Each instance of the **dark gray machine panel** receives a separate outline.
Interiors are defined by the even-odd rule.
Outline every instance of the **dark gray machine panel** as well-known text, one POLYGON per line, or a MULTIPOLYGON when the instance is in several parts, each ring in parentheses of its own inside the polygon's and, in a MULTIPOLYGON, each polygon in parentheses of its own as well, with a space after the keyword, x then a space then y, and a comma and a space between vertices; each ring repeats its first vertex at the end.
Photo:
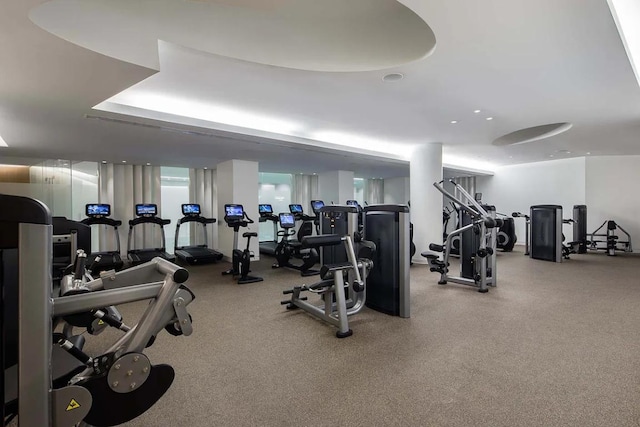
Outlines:
POLYGON ((407 206, 401 205, 376 205, 364 207, 364 239, 376 243, 376 251, 373 261, 374 265, 367 278, 367 296, 366 305, 371 308, 384 313, 404 317, 409 317, 409 276, 410 250, 409 227, 409 210, 407 206))

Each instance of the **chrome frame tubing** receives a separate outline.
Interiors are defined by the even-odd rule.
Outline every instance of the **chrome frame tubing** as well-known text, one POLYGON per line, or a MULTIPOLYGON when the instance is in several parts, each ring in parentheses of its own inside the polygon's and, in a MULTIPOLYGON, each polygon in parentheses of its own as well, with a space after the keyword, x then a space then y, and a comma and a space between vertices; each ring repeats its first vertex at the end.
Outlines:
POLYGON ((358 313, 364 307, 366 298, 366 284, 364 280, 367 264, 363 262, 359 262, 356 257, 351 236, 342 237, 350 264, 348 275, 353 273, 354 280, 351 284, 357 282, 364 285, 363 291, 358 292, 354 292, 356 300, 352 300, 353 304, 348 309, 345 293, 345 281, 341 270, 334 272, 333 285, 318 293, 324 294, 324 307, 320 307, 311 303, 306 302, 300 298, 300 292, 309 290, 308 286, 302 287, 294 288, 291 299, 289 303, 294 305, 334 326, 338 327, 338 335, 348 336, 350 332, 348 321, 348 316, 358 313), (335 304, 333 301, 332 294, 335 295, 335 304))
POLYGON ((497 234, 495 228, 489 229, 486 227, 483 218, 451 232, 445 240, 445 250, 443 260, 444 264, 444 268, 439 284, 445 284, 449 282, 471 286, 479 288, 479 292, 487 292, 489 286, 493 287, 497 287, 497 261, 496 254, 497 234), (480 281, 476 282, 474 279, 470 279, 459 276, 450 276, 448 267, 453 238, 458 235, 472 228, 478 224, 481 228, 480 236, 482 236, 480 248, 487 249, 487 240, 489 243, 489 247, 493 249, 493 254, 489 255, 482 259, 476 255, 475 270, 480 276, 480 281), (487 268, 491 264, 492 273, 491 277, 487 277, 487 268))
POLYGON ((433 183, 433 186, 444 195, 456 203, 463 209, 470 213, 475 219, 472 223, 453 231, 446 236, 445 243, 445 251, 443 259, 444 265, 444 271, 440 276, 440 284, 444 284, 450 282, 477 287, 480 292, 488 292, 488 286, 497 286, 497 261, 496 257, 497 235, 495 227, 488 229, 484 219, 490 218, 495 220, 495 213, 489 213, 460 185, 451 180, 451 182, 456 188, 472 205, 472 207, 466 205, 465 202, 459 199, 444 189, 442 185, 443 181, 433 183), (480 235, 481 237, 479 249, 486 250, 488 246, 494 252, 483 258, 475 256, 476 261, 481 261, 474 263, 476 273, 480 275, 480 280, 477 282, 473 279, 457 276, 449 276, 449 258, 451 254, 452 239, 477 225, 480 226, 480 235), (491 265, 491 277, 487 277, 488 270, 487 265, 491 265))
POLYGON ((41 427, 50 426, 52 421, 52 398, 50 392, 52 381, 51 354, 52 342, 51 298, 52 238, 52 225, 44 225, 21 223, 19 227, 19 337, 18 352, 19 356, 18 371, 18 402, 19 424, 24 427, 41 427))
MULTIPOLYGON (((588 249, 595 250, 607 250, 607 245, 603 248, 596 245, 599 243, 607 243, 607 241, 598 240, 594 240, 595 237, 603 237, 608 238, 609 232, 607 229, 607 234, 598 233, 607 223, 610 220, 606 220, 593 232, 587 234, 588 249)), ((619 228, 627 237, 627 242, 623 241, 617 242, 624 245, 624 249, 617 249, 626 252, 633 252, 631 237, 629 233, 622 227, 616 223, 617 228, 619 228)))
MULTIPOLYGON (((188 276, 182 268, 164 259, 157 257, 151 261, 140 265, 134 268, 115 273, 111 281, 115 282, 120 279, 116 286, 111 287, 108 278, 106 283, 100 278, 88 283, 90 289, 99 291, 85 294, 55 298, 53 302, 53 316, 62 316, 87 311, 92 309, 149 299, 153 299, 135 327, 131 328, 109 351, 134 352, 142 352, 151 338, 177 317, 176 304, 180 307, 186 307, 192 300, 191 293, 181 288, 181 283, 185 281, 188 276), (148 283, 135 285, 130 283, 140 283, 139 279, 150 272, 165 275, 162 282, 148 283)), ((191 331, 190 325, 183 330, 184 335, 189 335, 191 331)))

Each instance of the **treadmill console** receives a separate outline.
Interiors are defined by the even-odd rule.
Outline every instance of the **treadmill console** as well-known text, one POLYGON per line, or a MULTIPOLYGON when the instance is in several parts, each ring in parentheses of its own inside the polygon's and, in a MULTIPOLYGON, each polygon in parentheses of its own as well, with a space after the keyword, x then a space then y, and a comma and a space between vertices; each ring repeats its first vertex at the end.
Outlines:
POLYGON ((293 213, 280 213, 279 216, 279 224, 281 228, 286 229, 290 229, 295 227, 295 223, 296 221, 295 217, 293 213))
POLYGON ((274 214, 273 213, 273 208, 271 204, 259 204, 259 213, 261 217, 269 217, 274 214))
POLYGON ((136 212, 136 215, 140 217, 155 217, 157 214, 157 205, 155 204, 136 204, 135 208, 136 212))
POLYGON ((99 218, 106 217, 110 216, 110 204, 86 204, 85 209, 86 216, 90 218, 99 218))
POLYGON ((324 202, 320 200, 312 200, 311 203, 312 210, 315 215, 318 216, 319 212, 319 210, 325 206, 324 202))
POLYGON ((302 205, 298 204, 291 204, 289 205, 290 213, 295 214, 303 214, 303 209, 302 205))
POLYGON ((200 205, 198 204, 182 204, 181 206, 182 210, 182 214, 185 216, 191 217, 200 216, 201 212, 200 205))

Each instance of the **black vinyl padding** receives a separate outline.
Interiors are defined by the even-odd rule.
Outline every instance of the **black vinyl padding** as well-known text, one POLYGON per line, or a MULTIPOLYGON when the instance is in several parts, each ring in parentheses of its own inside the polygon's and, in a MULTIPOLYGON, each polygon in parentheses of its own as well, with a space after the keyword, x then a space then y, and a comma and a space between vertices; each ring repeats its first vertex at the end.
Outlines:
POLYGON ((307 236, 302 239, 301 244, 303 248, 314 248, 324 246, 329 246, 338 245, 342 243, 342 236, 335 234, 331 234, 329 235, 311 236, 307 236))

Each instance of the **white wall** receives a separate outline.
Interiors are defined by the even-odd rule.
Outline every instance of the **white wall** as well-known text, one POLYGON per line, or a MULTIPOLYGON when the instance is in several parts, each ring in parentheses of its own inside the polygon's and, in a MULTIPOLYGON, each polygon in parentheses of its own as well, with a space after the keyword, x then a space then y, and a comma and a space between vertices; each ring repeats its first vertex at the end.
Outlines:
POLYGON ((397 177, 395 178, 388 178, 384 180, 384 204, 407 204, 410 198, 410 182, 409 177, 397 177))
MULTIPOLYGON (((633 242, 635 238, 638 243, 636 251, 640 250, 640 191, 638 191, 638 183, 640 183, 640 156, 602 156, 586 158, 586 199, 588 223, 586 232, 591 233, 606 220, 614 220, 630 234, 633 242)), ((626 237, 621 233, 617 233, 622 240, 626 237)))
MULTIPOLYGON (((497 211, 509 215, 517 211, 528 214, 530 206, 540 204, 555 204, 563 206, 563 218, 572 218, 573 205, 580 204, 586 204, 586 165, 585 158, 574 158, 502 167, 497 169, 494 176, 482 177, 477 177, 476 184, 476 191, 483 193, 483 202, 496 206, 497 211)), ((519 244, 524 244, 525 224, 524 219, 515 218, 515 225, 519 244)), ((566 225, 564 231, 565 236, 570 240, 572 235, 571 225, 566 225)))

